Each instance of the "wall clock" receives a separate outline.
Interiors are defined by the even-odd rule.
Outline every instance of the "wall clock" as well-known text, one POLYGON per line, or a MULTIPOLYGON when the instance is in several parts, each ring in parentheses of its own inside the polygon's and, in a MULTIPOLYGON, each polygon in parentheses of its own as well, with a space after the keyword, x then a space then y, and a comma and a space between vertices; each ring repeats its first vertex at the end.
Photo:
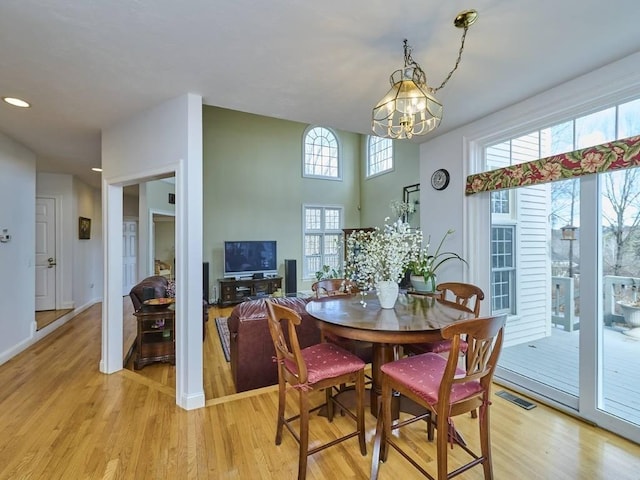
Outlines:
POLYGON ((445 169, 437 169, 432 175, 431 180, 431 184, 434 189, 439 190, 443 190, 448 186, 450 179, 449 172, 445 169))

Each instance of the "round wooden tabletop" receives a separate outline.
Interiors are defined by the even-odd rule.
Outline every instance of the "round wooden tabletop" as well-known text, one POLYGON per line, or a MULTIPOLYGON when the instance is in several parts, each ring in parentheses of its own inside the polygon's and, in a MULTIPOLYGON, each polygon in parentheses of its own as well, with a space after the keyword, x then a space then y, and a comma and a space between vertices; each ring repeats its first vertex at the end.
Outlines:
POLYGON ((439 300, 433 297, 400 294, 393 309, 382 309, 374 293, 326 297, 307 303, 306 309, 308 313, 319 321, 321 328, 347 338, 382 343, 420 343, 440 339, 440 329, 456 321, 473 318, 473 313, 454 303, 439 300))

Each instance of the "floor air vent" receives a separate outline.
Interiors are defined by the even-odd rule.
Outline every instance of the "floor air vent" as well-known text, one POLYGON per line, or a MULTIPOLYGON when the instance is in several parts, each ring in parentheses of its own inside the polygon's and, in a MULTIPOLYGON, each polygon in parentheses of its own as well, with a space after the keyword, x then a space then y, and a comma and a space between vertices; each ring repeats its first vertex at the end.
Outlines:
POLYGON ((499 391, 495 394, 527 410, 530 410, 536 407, 536 405, 522 398, 516 396, 512 394, 505 391, 499 391))

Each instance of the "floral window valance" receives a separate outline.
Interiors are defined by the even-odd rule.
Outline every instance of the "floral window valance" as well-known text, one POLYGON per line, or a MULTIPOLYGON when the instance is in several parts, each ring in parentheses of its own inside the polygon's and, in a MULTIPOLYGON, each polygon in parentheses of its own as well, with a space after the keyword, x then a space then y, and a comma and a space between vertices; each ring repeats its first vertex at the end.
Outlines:
POLYGON ((591 174, 627 168, 636 166, 640 166, 640 135, 606 143, 583 149, 556 155, 520 164, 467 176, 465 193, 469 195, 480 192, 497 190, 539 184, 591 174))

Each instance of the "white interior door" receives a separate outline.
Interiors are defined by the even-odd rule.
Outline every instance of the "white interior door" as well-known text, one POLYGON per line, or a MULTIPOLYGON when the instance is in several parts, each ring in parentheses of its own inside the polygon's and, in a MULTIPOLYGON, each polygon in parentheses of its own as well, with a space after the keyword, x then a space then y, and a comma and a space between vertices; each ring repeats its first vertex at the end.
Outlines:
POLYGON ((48 310, 52 310, 56 308, 55 298, 56 286, 56 264, 55 225, 55 199, 51 198, 36 198, 36 265, 35 272, 36 282, 35 295, 36 311, 48 310))
POLYGON ((137 270, 137 221, 123 221, 123 295, 128 295, 131 289, 137 282, 137 278, 136 274, 137 270))

